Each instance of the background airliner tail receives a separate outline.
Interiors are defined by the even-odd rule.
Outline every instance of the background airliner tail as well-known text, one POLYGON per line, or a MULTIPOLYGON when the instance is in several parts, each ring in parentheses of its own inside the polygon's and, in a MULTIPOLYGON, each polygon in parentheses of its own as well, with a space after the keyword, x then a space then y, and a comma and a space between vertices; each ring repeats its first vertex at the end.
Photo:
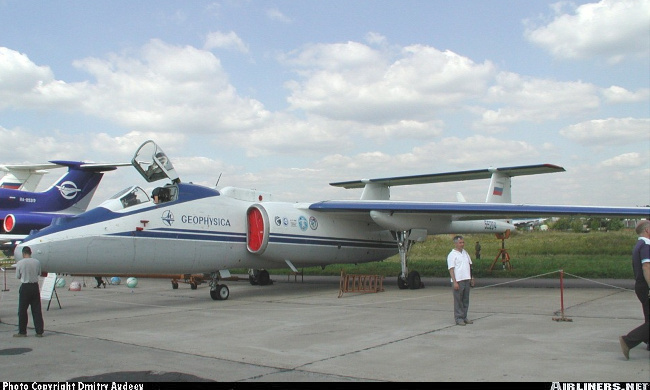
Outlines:
POLYGON ((54 163, 68 167, 68 171, 63 175, 51 186, 43 192, 34 194, 39 195, 38 206, 33 209, 33 211, 58 211, 73 214, 79 213, 86 210, 103 176, 103 172, 117 169, 115 165, 99 166, 73 161, 51 161, 54 163))
POLYGON ((24 164, 14 165, 4 164, 0 165, 0 171, 6 172, 6 174, 0 178, 0 188, 4 188, 27 191, 35 191, 43 175, 49 172, 47 169, 59 168, 63 166, 51 163, 45 164, 24 164))
POLYGON ((41 192, 35 192, 4 189, 4 191, 13 191, 5 195, 7 199, 7 205, 0 212, 4 232, 14 234, 27 234, 34 229, 39 229, 50 224, 52 218, 63 215, 74 215, 86 211, 105 171, 115 170, 119 166, 132 165, 128 163, 104 164, 87 163, 75 161, 51 161, 51 163, 68 167, 68 171, 57 180, 52 186, 41 192))

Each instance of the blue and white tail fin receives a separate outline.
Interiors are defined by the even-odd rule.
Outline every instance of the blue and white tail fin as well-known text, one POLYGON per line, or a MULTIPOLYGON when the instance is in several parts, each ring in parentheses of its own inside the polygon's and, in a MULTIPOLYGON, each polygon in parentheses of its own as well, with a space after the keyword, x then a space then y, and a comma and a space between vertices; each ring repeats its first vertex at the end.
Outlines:
POLYGON ((44 191, 39 193, 34 193, 34 195, 39 197, 38 206, 31 209, 34 211, 54 211, 69 214, 77 214, 86 210, 103 176, 103 172, 114 170, 119 166, 123 166, 132 165, 128 163, 104 164, 99 164, 70 161, 50 161, 59 165, 68 167, 68 171, 55 182, 54 184, 44 191))
POLYGON ((113 170, 120 166, 127 166, 131 163, 103 164, 91 164, 74 161, 50 161, 57 166, 68 166, 68 171, 46 190, 41 192, 37 192, 6 188, 0 188, 0 199, 2 203, 0 210, 0 219, 2 223, 1 233, 7 233, 0 236, 0 242, 8 240, 15 240, 17 236, 27 234, 33 229, 39 229, 50 224, 53 218, 60 216, 79 214, 86 210, 103 176, 103 172, 113 170))

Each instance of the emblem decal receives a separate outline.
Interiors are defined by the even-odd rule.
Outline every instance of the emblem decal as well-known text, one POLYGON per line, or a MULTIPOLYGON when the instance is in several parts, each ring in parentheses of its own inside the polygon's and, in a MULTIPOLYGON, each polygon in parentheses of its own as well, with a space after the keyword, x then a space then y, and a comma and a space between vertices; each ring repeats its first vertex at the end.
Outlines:
POLYGON ((162 215, 161 218, 164 224, 168 226, 170 226, 172 225, 174 221, 174 217, 173 213, 169 210, 165 210, 162 215))
POLYGON ((277 216, 275 216, 275 223, 277 226, 281 226, 282 222, 281 217, 277 216))
POLYGON ((313 216, 312 215, 309 219, 309 225, 312 230, 316 230, 318 227, 318 223, 317 219, 313 216))
POLYGON ((304 216, 300 216, 298 220, 298 223, 299 227, 302 231, 306 231, 308 227, 308 223, 306 218, 304 216))
POLYGON ((60 184, 60 186, 56 186, 59 190, 62 197, 69 200, 74 199, 79 191, 80 191, 74 182, 70 181, 66 181, 60 184))

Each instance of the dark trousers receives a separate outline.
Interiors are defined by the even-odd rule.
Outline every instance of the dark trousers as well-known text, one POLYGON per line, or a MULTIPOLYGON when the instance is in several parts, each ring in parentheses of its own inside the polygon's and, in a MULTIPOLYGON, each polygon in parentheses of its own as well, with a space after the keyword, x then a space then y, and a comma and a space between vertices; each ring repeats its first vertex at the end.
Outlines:
POLYGON ((27 334, 28 315, 27 310, 30 305, 35 330, 37 334, 42 334, 44 330, 44 322, 41 307, 40 292, 38 283, 24 283, 20 285, 19 294, 18 317, 19 321, 18 325, 20 334, 27 334))
POLYGON ((631 331, 625 336, 623 338, 629 348, 633 348, 642 342, 648 343, 650 336, 650 299, 648 295, 649 292, 647 287, 637 282, 635 285, 635 292, 642 305, 644 316, 644 323, 631 331))

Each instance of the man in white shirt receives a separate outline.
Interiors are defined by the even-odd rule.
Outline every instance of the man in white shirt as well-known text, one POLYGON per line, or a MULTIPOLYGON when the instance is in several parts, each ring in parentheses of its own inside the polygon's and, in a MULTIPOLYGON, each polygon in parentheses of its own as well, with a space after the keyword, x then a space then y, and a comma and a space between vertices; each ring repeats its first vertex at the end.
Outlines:
POLYGON ((448 255, 447 260, 448 269, 450 274, 453 289, 454 303, 454 316, 456 325, 463 326, 474 323, 467 318, 469 303, 470 288, 474 286, 474 279, 471 272, 472 261, 468 253, 464 248, 465 243, 462 236, 458 235, 453 238, 455 246, 448 255))
POLYGON ((27 337, 27 327, 28 319, 27 308, 31 306, 32 316, 37 337, 43 337, 44 324, 41 307, 39 283, 39 277, 41 273, 41 267, 40 262, 36 259, 31 257, 32 252, 30 248, 26 246, 22 250, 23 259, 16 263, 16 277, 22 281, 19 291, 18 322, 19 331, 14 337, 27 337))

